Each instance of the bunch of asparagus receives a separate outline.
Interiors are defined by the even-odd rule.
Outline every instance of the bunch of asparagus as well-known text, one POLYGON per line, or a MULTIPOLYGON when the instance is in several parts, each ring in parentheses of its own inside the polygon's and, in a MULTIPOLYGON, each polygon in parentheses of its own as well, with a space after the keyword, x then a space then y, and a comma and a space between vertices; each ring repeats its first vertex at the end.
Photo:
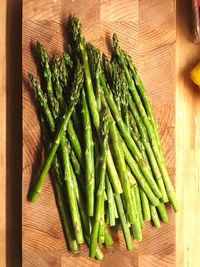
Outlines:
POLYGON ((86 43, 81 31, 80 21, 73 16, 70 20, 71 45, 68 51, 64 51, 61 57, 57 56, 51 62, 45 49, 41 44, 37 42, 37 48, 43 72, 44 87, 29 73, 29 77, 38 99, 42 132, 46 156, 38 175, 36 182, 28 197, 31 202, 35 202, 40 194, 48 172, 51 171, 51 178, 66 240, 69 248, 73 252, 79 251, 79 245, 86 242, 89 247, 89 256, 100 260, 104 257, 99 245, 104 244, 108 249, 113 243, 109 228, 121 224, 127 248, 130 252, 133 248, 132 238, 141 241, 145 222, 151 220, 156 229, 160 227, 160 220, 167 224, 168 216, 165 204, 170 202, 176 212, 178 208, 176 196, 166 168, 157 126, 148 97, 137 70, 130 56, 120 48, 116 34, 113 35, 113 44, 114 52, 111 61, 91 44, 86 43))

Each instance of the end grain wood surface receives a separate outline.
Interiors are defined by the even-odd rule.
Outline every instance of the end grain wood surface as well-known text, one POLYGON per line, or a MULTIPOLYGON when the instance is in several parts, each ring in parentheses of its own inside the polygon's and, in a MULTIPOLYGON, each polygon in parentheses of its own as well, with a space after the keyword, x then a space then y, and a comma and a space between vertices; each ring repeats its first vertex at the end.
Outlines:
MULTIPOLYGON (((199 120, 200 108, 200 94, 197 88, 191 82, 188 74, 190 69, 200 60, 200 48, 189 41, 189 15, 190 3, 186 0, 178 0, 177 3, 177 61, 176 65, 177 73, 176 106, 177 106, 176 119, 176 149, 177 157, 176 186, 181 210, 176 216, 176 229, 177 241, 176 243, 177 267, 188 267, 199 266, 200 258, 200 251, 199 236, 200 227, 199 190, 200 176, 199 171, 200 165, 199 156, 200 124, 199 120)), ((7 219, 6 221, 5 207, 6 197, 5 193, 6 183, 5 184, 6 175, 6 162, 1 160, 6 157, 5 139, 6 141, 6 93, 8 89, 5 84, 6 72, 6 51, 8 52, 6 45, 6 30, 7 26, 6 13, 10 11, 15 15, 16 12, 14 3, 21 1, 7 1, 11 3, 6 11, 7 2, 2 0, 0 2, 0 21, 1 33, 0 38, 1 42, 0 57, 0 72, 1 76, 0 83, 0 119, 1 123, 0 134, 0 142, 1 146, 0 150, 1 156, 0 172, 1 176, 0 183, 0 254, 0 266, 15 266, 6 263, 6 244, 5 239, 6 233, 5 228, 10 229, 13 234, 16 230, 16 224, 7 219)), ((8 250, 20 251, 20 247, 7 240, 7 246, 8 250)), ((18 207, 14 203, 10 212, 17 218, 18 207)), ((20 259, 13 256, 13 261, 16 267, 21 266, 19 263, 20 259)), ((17 38, 10 45, 12 49, 15 49, 18 43, 17 38)), ((12 120, 16 118, 16 113, 12 112, 12 120)), ((17 80, 16 76, 12 76, 13 81, 17 80)), ((7 135, 12 136, 12 133, 8 132, 7 135)), ((7 164, 9 167, 9 161, 11 157, 9 157, 7 164)), ((16 137, 13 141, 20 140, 16 137)), ((13 153, 19 152, 14 149, 13 153)), ((16 25, 11 29, 16 29, 16 25)), ((16 32, 20 35, 20 30, 16 32)), ((19 23, 21 18, 18 18, 19 23)))
POLYGON ((158 122, 168 169, 171 178, 175 183, 175 57, 176 39, 175 8, 175 0, 169 0, 167 5, 161 0, 157 1, 147 0, 88 0, 34 1, 24 0, 23 13, 23 79, 25 80, 23 88, 23 262, 24 266, 52 266, 56 267, 89 266, 110 266, 115 267, 128 266, 157 266, 174 267, 176 258, 175 249, 175 215, 170 206, 168 209, 170 220, 169 224, 164 225, 158 230, 147 222, 143 235, 143 241, 139 243, 134 242, 135 247, 134 251, 130 253, 126 251, 125 244, 121 230, 117 234, 113 232, 114 245, 110 250, 105 250, 105 259, 101 262, 93 261, 88 256, 88 249, 84 244, 79 254, 74 255, 68 251, 65 243, 50 181, 47 178, 39 200, 34 205, 27 202, 27 195, 31 180, 37 173, 42 160, 40 130, 36 110, 33 91, 30 87, 27 78, 28 72, 38 75, 35 57, 35 45, 37 40, 45 46, 50 55, 61 52, 67 43, 66 20, 70 14, 75 14, 81 21, 83 28, 83 33, 87 41, 92 43, 108 54, 112 51, 111 45, 112 35, 116 31, 122 47, 134 58, 150 96, 158 122))

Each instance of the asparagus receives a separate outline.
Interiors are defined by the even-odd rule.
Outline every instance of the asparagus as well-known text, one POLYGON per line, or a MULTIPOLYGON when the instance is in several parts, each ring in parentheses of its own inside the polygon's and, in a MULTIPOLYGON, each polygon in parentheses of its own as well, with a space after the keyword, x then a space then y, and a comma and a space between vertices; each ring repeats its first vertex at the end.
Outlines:
POLYGON ((156 141, 157 139, 155 132, 150 120, 148 118, 142 102, 138 93, 135 87, 134 81, 131 78, 130 74, 126 65, 125 58, 121 49, 119 46, 118 41, 116 34, 114 34, 113 37, 113 43, 115 51, 116 54, 120 63, 123 64, 123 67, 125 71, 127 80, 129 85, 129 88, 136 104, 139 112, 140 112, 142 119, 148 133, 155 156, 163 178, 169 200, 173 207, 175 212, 178 210, 178 205, 176 195, 172 184, 165 165, 164 158, 161 154, 160 151, 161 150, 156 141))
POLYGON ((158 128, 158 126, 156 122, 152 107, 143 84, 138 72, 131 59, 132 58, 125 53, 124 53, 128 66, 129 67, 132 74, 133 78, 135 82, 136 87, 139 93, 149 119, 151 122, 153 126, 156 138, 156 140, 159 146, 160 150, 161 154, 162 153, 162 149, 161 146, 159 133, 158 128))
POLYGON ((112 149, 113 149, 114 153, 113 152, 115 163, 116 161, 116 166, 120 177, 123 190, 123 192, 126 202, 126 210, 129 221, 133 224, 135 223, 134 214, 133 202, 132 201, 130 186, 129 181, 127 175, 127 171, 124 156, 121 152, 120 143, 117 136, 115 122, 112 120, 110 120, 110 133, 112 149))
POLYGON ((152 168, 152 171, 157 182, 160 190, 162 194, 162 200, 165 202, 169 201, 168 200, 166 193, 165 187, 163 181, 162 176, 159 169, 155 156, 152 149, 148 135, 145 127, 134 103, 132 99, 130 97, 129 102, 129 106, 132 113, 139 129, 141 136, 142 143, 144 146, 148 156, 148 158, 152 168))
POLYGON ((74 107, 77 103, 79 99, 80 91, 81 88, 83 83, 83 75, 80 63, 78 63, 77 66, 74 78, 74 82, 72 87, 72 91, 70 99, 70 103, 67 110, 64 114, 62 118, 62 120, 58 129, 56 133, 56 135, 50 149, 49 150, 47 154, 46 160, 43 163, 38 175, 38 178, 34 187, 32 191, 30 192, 29 199, 31 202, 35 202, 39 196, 47 174, 51 166, 51 164, 58 148, 63 135, 64 135, 68 122, 73 111, 74 107))
POLYGON ((139 188, 140 194, 140 195, 142 206, 143 220, 146 221, 150 221, 151 217, 149 202, 147 197, 143 190, 142 191, 141 187, 139 188))
MULTIPOLYGON (((114 96, 117 96, 115 98, 119 97, 119 101, 118 106, 122 105, 123 108, 120 110, 123 110, 126 116, 127 110, 127 104, 128 100, 127 91, 127 87, 124 76, 121 70, 121 73, 119 67, 113 60, 112 64, 113 68, 111 73, 111 68, 108 60, 104 55, 103 57, 103 64, 104 68, 106 71, 108 78, 112 79, 111 88, 114 88, 113 92, 114 96)), ((138 134, 138 132, 137 132, 132 136, 134 137, 137 144, 140 149, 140 151, 142 147, 143 154, 148 162, 146 155, 146 154, 143 148, 143 144, 140 141, 138 134)), ((145 213, 148 207, 148 199, 147 199, 145 194, 143 193, 144 195, 142 199, 146 201, 144 207, 145 209, 144 211, 145 213)), ((130 127, 129 124, 129 117, 126 117, 126 124, 128 125, 128 129, 130 127)), ((140 220, 143 227, 142 215, 141 217, 141 212, 140 211, 140 220)), ((137 130, 137 125, 132 125, 134 126, 134 130, 137 130)), ((133 225, 133 232, 134 232, 134 228, 138 229, 136 224, 135 228, 133 225)), ((136 233, 133 235, 137 235, 137 230, 136 233)), ((139 196, 138 193, 137 196, 139 196)))
POLYGON ((115 204, 113 192, 108 176, 106 176, 106 188, 108 199, 108 204, 109 220, 109 224, 110 226, 114 226, 115 224, 115 204))
MULTIPOLYGON (((80 211, 86 233, 86 235, 85 237, 88 244, 90 243, 90 242, 89 233, 90 235, 89 226, 89 219, 85 213, 84 199, 80 190, 79 187, 78 188, 76 184, 75 188, 76 196, 80 211)), ((47 104, 45 107, 47 108, 45 110, 44 108, 44 113, 48 115, 51 119, 52 129, 51 129, 53 133, 55 130, 55 124, 52 114, 51 116, 51 112, 47 104)), ((97 245, 95 257, 100 260, 103 258, 103 255, 99 247, 97 245)), ((76 180, 76 176, 74 182, 74 175, 72 172, 73 183, 71 180, 71 184, 75 183, 77 183, 76 180)), ((44 97, 44 95, 42 95, 42 91, 40 90, 39 89, 41 101, 44 97)), ((79 164, 76 159, 76 168, 78 163, 79 164)), ((38 84, 38 85, 41 90, 40 84, 38 84)), ((73 170, 70 167, 71 171, 73 170)), ((43 103, 42 101, 41 105, 42 107, 42 103, 43 103)), ((65 142, 67 141, 66 139, 65 142)), ((80 169, 80 164, 79 167, 80 169)), ((69 218, 69 213, 68 216, 69 218)), ((74 156, 75 158, 75 155, 74 156)))
MULTIPOLYGON (((105 200, 103 200, 102 203, 100 214, 99 230, 98 233, 98 242, 99 244, 103 244, 105 241, 105 203, 104 205, 105 200)), ((104 193, 105 191, 105 185, 102 186, 104 186, 104 193)), ((104 183, 105 184, 105 180, 104 183)))
POLYGON ((161 219, 164 223, 168 223, 169 221, 168 215, 165 207, 164 203, 161 202, 159 206, 157 206, 157 209, 161 219))
POLYGON ((155 206, 154 208, 154 206, 150 204, 151 216, 152 221, 154 225, 156 228, 160 228, 161 227, 160 222, 156 208, 155 206))
POLYGON ((96 203, 95 208, 94 223, 92 229, 91 239, 90 248, 90 252, 89 250, 90 257, 94 258, 97 244, 98 233, 99 229, 101 211, 104 200, 105 181, 106 169, 106 160, 108 144, 108 130, 109 132, 108 116, 106 111, 102 112, 101 130, 101 134, 100 132, 101 138, 101 148, 99 160, 99 166, 98 170, 99 174, 99 180, 98 189, 96 195, 96 203))
POLYGON ((106 248, 110 248, 113 244, 112 236, 110 234, 105 224, 105 244, 106 248))
POLYGON ((99 112, 101 109, 101 96, 102 92, 99 78, 100 68, 100 66, 99 55, 97 54, 94 56, 93 46, 90 44, 88 44, 86 45, 89 62, 89 66, 91 70, 91 75, 94 86, 94 91, 96 99, 98 110, 99 112))
POLYGON ((126 217, 124 211, 123 205, 120 195, 114 194, 116 204, 117 208, 117 209, 122 226, 123 234, 125 239, 127 250, 129 251, 133 250, 133 248, 131 236, 128 223, 127 222, 126 217))
POLYGON ((73 183, 72 172, 72 171, 70 167, 69 151, 66 150, 65 153, 65 162, 64 179, 64 183, 65 181, 68 197, 69 203, 72 219, 73 226, 75 234, 76 239, 79 245, 80 244, 84 242, 83 236, 82 227, 79 211, 76 199, 76 197, 73 183))
POLYGON ((85 179, 83 171, 77 158, 73 150, 74 149, 70 149, 70 157, 71 163, 73 167, 74 172, 79 181, 79 183, 80 183, 83 190, 85 191, 85 179))
MULTIPOLYGON (((52 181, 54 185, 57 197, 56 198, 58 205, 60 209, 60 213, 63 221, 63 225, 64 229, 65 235, 68 241, 71 251, 78 251, 78 246, 77 241, 72 239, 72 235, 73 231, 72 229, 72 225, 70 225, 70 216, 68 212, 63 204, 66 200, 62 189, 60 186, 61 175, 61 169, 57 156, 55 156, 53 163, 53 170, 52 170, 55 174, 56 180, 52 181)), ((89 234, 90 236, 89 225, 89 219, 85 213, 85 209, 84 200, 79 188, 78 187, 78 192, 76 196, 79 206, 86 234, 85 238, 89 246, 90 241, 89 234)), ((44 140, 44 142, 48 137, 48 143, 50 143, 50 139, 47 134, 46 126, 44 121, 45 120, 41 118, 41 123, 44 134, 43 136, 44 140)), ((103 254, 98 246, 97 245, 95 257, 99 260, 103 260, 103 254)))
POLYGON ((51 167, 52 179, 57 203, 63 225, 64 233, 72 251, 79 251, 79 246, 85 239, 89 247, 90 257, 102 260, 103 254, 97 244, 103 243, 108 248, 114 242, 105 224, 116 227, 120 219, 126 244, 128 250, 133 250, 130 229, 135 239, 142 240, 142 229, 145 221, 151 218, 154 225, 160 227, 159 217, 163 222, 167 223, 169 219, 164 202, 170 201, 175 211, 177 210, 177 201, 165 164, 157 126, 150 103, 138 73, 129 56, 119 47, 116 35, 113 37, 115 56, 110 63, 104 54, 102 58, 103 70, 100 61, 100 52, 90 44, 86 44, 81 32, 81 25, 77 18, 72 17, 71 22, 72 35, 75 46, 74 55, 71 48, 69 52, 64 52, 61 59, 56 58, 51 71, 48 55, 43 46, 38 42, 37 46, 45 80, 47 94, 44 94, 39 84, 34 78, 30 76, 42 110, 42 122, 46 121, 51 133, 51 137, 48 142, 50 147, 47 153, 47 157, 40 170, 38 179, 28 197, 31 202, 36 201, 42 189, 47 173, 51 167), (65 97, 65 91, 72 83, 72 91, 68 106, 65 97), (84 78, 85 80, 80 106, 77 105, 84 78), (100 162, 96 174, 94 168, 94 161, 100 162), (79 107, 82 111, 82 122, 79 118, 79 107), (86 165, 86 178, 83 174, 83 169, 86 165), (81 59, 82 67, 77 59, 77 55, 81 59), (93 216, 92 225, 89 216, 93 216), (85 146, 82 151, 83 138, 85 146), (88 200, 85 206, 85 196, 88 200), (74 62, 78 62, 76 68, 74 62), (108 134, 110 142, 108 146, 108 134))
POLYGON ((133 189, 132 190, 132 195, 134 207, 135 213, 136 214, 135 223, 131 225, 133 235, 136 240, 141 241, 142 239, 142 231, 143 225, 144 227, 143 220, 141 223, 140 218, 139 209, 135 193, 133 189))
POLYGON ((87 204, 87 211, 89 216, 93 216, 94 210, 94 190, 95 186, 94 165, 94 146, 92 132, 91 124, 90 120, 90 116, 86 100, 85 92, 83 88, 81 98, 81 102, 82 110, 81 110, 83 122, 83 128, 85 129, 84 133, 85 153, 85 163, 86 183, 87 204))
MULTIPOLYGON (((76 200, 76 196, 75 191, 78 190, 76 186, 73 185, 73 178, 74 174, 69 160, 68 150, 68 146, 66 144, 66 139, 64 134, 61 141, 61 153, 63 161, 64 173, 64 181, 66 185, 67 193, 68 193, 70 210, 72 216, 72 220, 76 238, 78 243, 79 244, 83 242, 83 236, 80 218, 78 207, 76 200)), ((59 113, 59 107, 57 107, 57 111, 54 112, 54 116, 57 116, 59 113)), ((36 90, 40 92, 40 100, 42 97, 42 93, 40 87, 36 90)), ((60 97, 59 87, 57 85, 57 93, 60 97)), ((49 110, 47 105, 44 107, 48 110, 49 110)), ((39 85, 35 84, 35 88, 39 85)), ((48 112, 48 116, 50 116, 50 112, 48 112)), ((55 131, 55 125, 54 127, 53 131, 54 129, 55 131)), ((53 113, 53 109, 52 107, 52 111, 53 113)), ((45 113, 47 112, 45 109, 45 113)))
MULTIPOLYGON (((72 73, 74 66, 74 64, 71 58, 70 54, 65 51, 64 50, 63 54, 59 68, 59 76, 61 84, 63 88, 64 89, 68 88, 70 84, 71 80, 72 73)), ((72 114, 72 119, 73 125, 78 136, 80 144, 81 142, 82 144, 82 126, 79 117, 77 105, 72 114)))
MULTIPOLYGON (((141 186, 145 192, 152 203, 153 205, 158 206, 160 202, 159 201, 157 197, 155 197, 155 196, 142 174, 136 162, 133 158, 131 154, 126 146, 123 141, 116 127, 116 132, 121 143, 120 152, 121 153, 123 153, 124 152, 125 158, 129 166, 136 178, 138 182, 141 186), (123 149, 123 152, 122 151, 123 149)), ((106 101, 104 96, 102 94, 102 101, 104 104, 105 107, 106 105, 106 101)), ((111 114, 110 115, 112 118, 111 114)))
MULTIPOLYGON (((52 79, 54 83, 54 87, 57 100, 59 104, 61 110, 64 110, 66 107, 67 106, 65 100, 63 96, 63 91, 62 87, 60 83, 59 76, 59 68, 60 62, 59 64, 60 59, 59 58, 55 58, 52 70, 52 79)), ((67 134, 69 138, 71 145, 72 146, 81 165, 84 166, 84 161, 83 157, 82 150, 78 137, 74 128, 73 123, 71 119, 70 118, 67 127, 67 134)))
POLYGON ((161 193, 159 189, 150 172, 149 171, 148 164, 144 158, 143 157, 137 146, 129 133, 129 131, 126 125, 123 121, 121 117, 117 107, 112 97, 112 96, 107 87, 104 74, 102 72, 100 76, 101 83, 107 102, 112 113, 123 137, 126 144, 129 149, 130 150, 138 165, 142 171, 150 186, 153 191, 158 198, 162 197, 161 193))
POLYGON ((95 97, 94 92, 92 81, 89 64, 85 41, 81 33, 81 26, 80 22, 76 17, 72 17, 71 20, 71 24, 72 38, 76 47, 80 53, 84 68, 83 67, 85 77, 86 89, 86 93, 90 110, 94 125, 98 132, 99 129, 100 123, 100 122, 97 104, 95 97))
POLYGON ((141 227, 143 230, 144 224, 142 212, 142 205, 140 196, 139 189, 138 185, 136 184, 133 188, 132 195, 133 193, 133 198, 135 198, 137 207, 138 215, 141 227))
POLYGON ((49 62, 49 58, 47 53, 43 45, 41 45, 38 41, 37 44, 37 49, 40 57, 41 65, 43 69, 43 75, 45 79, 47 92, 52 112, 53 110, 53 116, 56 117, 58 112, 59 106, 59 105, 54 95, 53 88, 51 72, 49 62))
MULTIPOLYGON (((105 96, 107 96, 107 101, 109 98, 109 107, 113 110, 111 111, 115 110, 115 116, 116 122, 121 122, 119 123, 122 127, 122 132, 127 136, 126 128, 124 126, 123 120, 122 120, 120 115, 117 109, 116 105, 107 88, 104 76, 102 72, 100 74, 100 79, 102 87, 104 91, 105 96)), ((146 176, 144 177, 148 178, 148 181, 153 183, 152 186, 156 191, 159 196, 161 196, 160 192, 149 171, 146 167, 146 164, 141 155, 135 144, 134 145, 134 146, 137 150, 140 156, 140 158, 136 157, 137 160, 144 173, 146 176)), ((90 46, 90 55, 92 55, 94 60, 98 61, 99 59, 99 53, 97 49, 96 49, 92 46, 90 46)), ((160 204, 159 203, 159 201, 155 199, 155 198, 151 192, 149 192, 151 196, 151 200, 156 202, 153 203, 156 205, 160 204)), ((128 135, 128 139, 130 139, 134 142, 130 136, 131 135, 128 135)), ((125 154, 127 157, 127 150, 125 154)), ((146 189, 148 186, 146 187, 146 183, 145 185, 146 189)))
MULTIPOLYGON (((79 21, 76 17, 72 17, 71 20, 71 24, 72 38, 76 47, 80 53, 81 55, 85 77, 86 87, 86 96, 88 103, 89 108, 93 123, 97 133, 97 135, 99 135, 100 127, 100 122, 98 108, 97 103, 95 97, 94 90, 92 82, 91 74, 88 60, 88 56, 86 48, 85 41, 81 33, 81 26, 79 21)), ((109 178, 112 184, 115 193, 120 194, 122 193, 122 189, 120 181, 113 161, 110 150, 108 149, 107 161, 107 165, 109 176, 109 178)), ((91 57, 90 60, 91 62, 91 57)))
MULTIPOLYGON (((73 253, 79 251, 79 247, 75 238, 74 233, 72 229, 72 222, 70 221, 70 217, 67 211, 66 206, 66 201, 63 190, 61 183, 60 185, 60 181, 62 178, 62 174, 61 167, 58 160, 57 156, 56 155, 52 163, 51 173, 52 175, 52 179, 51 179, 54 189, 55 197, 57 205, 60 215, 64 232, 64 234, 70 249, 73 253)), ((40 122, 41 122, 43 142, 44 142, 46 149, 50 144, 50 140, 44 118, 43 118, 41 114, 40 122)))

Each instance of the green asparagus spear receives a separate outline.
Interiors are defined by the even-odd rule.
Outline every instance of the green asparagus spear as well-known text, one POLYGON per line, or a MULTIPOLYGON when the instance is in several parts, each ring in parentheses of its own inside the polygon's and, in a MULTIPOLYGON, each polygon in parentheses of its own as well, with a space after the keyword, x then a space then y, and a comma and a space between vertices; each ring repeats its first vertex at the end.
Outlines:
MULTIPOLYGON (((116 132, 121 143, 120 152, 120 153, 124 152, 125 158, 131 170, 135 176, 138 182, 141 186, 145 192, 152 203, 153 205, 158 206, 160 202, 159 202, 158 198, 156 198, 154 194, 143 176, 143 175, 138 167, 137 163, 136 162, 133 158, 131 154, 128 149, 124 143, 122 138, 116 128, 116 132), (122 151, 121 149, 122 147, 122 151)), ((104 104, 105 107, 106 105, 106 101, 104 96, 102 94, 102 101, 104 104)), ((111 117, 111 114, 110 115, 111 117)))
MULTIPOLYGON (((53 162, 53 171, 52 169, 54 176, 52 176, 57 178, 53 180, 52 179, 53 185, 54 184, 56 196, 57 204, 59 208, 61 216, 65 234, 69 244, 70 250, 74 252, 79 250, 77 242, 74 237, 72 238, 74 234, 72 228, 72 222, 70 222, 70 216, 68 211, 64 205, 66 201, 64 194, 59 181, 61 180, 60 176, 62 175, 61 173, 61 169, 57 156, 55 156, 55 158, 53 162)), ((80 210, 85 230, 85 238, 88 245, 90 244, 90 240, 89 235, 90 235, 89 226, 89 222, 87 216, 85 212, 84 201, 82 195, 81 195, 79 190, 77 191, 79 192, 76 197, 78 200, 80 210)), ((50 143, 50 139, 47 134, 46 126, 44 121, 45 120, 41 118, 41 123, 43 131, 43 138, 46 139, 48 138, 48 143, 50 143)), ((103 254, 98 246, 97 246, 95 255, 96 259, 101 260, 103 259, 103 254)), ((43 141, 47 142, 46 140, 43 141)))
POLYGON ((126 125, 123 121, 121 117, 116 104, 113 99, 112 94, 109 90, 106 84, 105 77, 103 73, 103 71, 100 76, 101 84, 107 101, 110 109, 114 117, 122 135, 127 146, 131 152, 138 164, 149 184, 151 188, 154 192, 159 198, 163 196, 162 195, 159 189, 150 172, 149 171, 148 164, 144 158, 143 157, 137 146, 129 133, 128 127, 126 125))
POLYGON ((46 83, 46 85, 47 93, 50 104, 51 109, 54 117, 56 116, 59 108, 59 105, 54 95, 52 80, 51 72, 49 62, 49 58, 47 53, 43 45, 38 42, 37 43, 37 49, 40 57, 41 65, 43 69, 43 73, 46 83))
POLYGON ((115 224, 115 202, 113 192, 108 176, 106 176, 106 188, 108 199, 108 204, 109 220, 109 224, 110 226, 114 226, 115 224))
POLYGON ((72 91, 70 101, 70 103, 67 110, 63 116, 59 127, 56 133, 56 135, 49 151, 47 154, 46 160, 44 162, 39 172, 37 181, 32 191, 30 192, 29 199, 31 202, 35 202, 39 196, 46 176, 51 166, 51 164, 58 148, 63 135, 64 135, 67 125, 74 108, 78 101, 80 93, 80 89, 82 88, 83 80, 83 75, 80 63, 78 63, 77 66, 74 78, 74 82, 72 87, 72 91))
POLYGON ((142 206, 142 210, 143 218, 144 221, 150 221, 151 217, 149 202, 149 201, 146 195, 142 189, 141 190, 141 186, 139 189, 142 206))
POLYGON ((102 205, 104 201, 105 180, 106 170, 106 158, 108 146, 108 130, 109 132, 108 116, 106 111, 102 111, 101 130, 101 148, 99 160, 99 170, 98 168, 99 176, 99 181, 98 188, 96 196, 96 201, 95 210, 94 221, 92 229, 91 239, 90 248, 90 257, 94 258, 96 249, 98 236, 100 221, 101 212, 102 208, 102 205))
POLYGON ((161 219, 164 223, 168 223, 169 221, 169 220, 166 208, 164 203, 161 202, 159 206, 157 206, 157 209, 161 219))
POLYGON ((140 224, 142 229, 143 229, 144 225, 142 210, 142 206, 139 190, 139 186, 137 185, 133 187, 133 196, 136 200, 138 213, 139 217, 140 224))
POLYGON ((120 143, 116 132, 116 128, 114 120, 110 120, 110 127, 111 145, 114 152, 113 154, 117 169, 120 177, 123 190, 124 197, 126 201, 126 210, 129 221, 133 224, 135 223, 134 212, 133 204, 131 194, 131 190, 129 181, 127 175, 127 170, 125 162, 123 153, 121 153, 120 143))
POLYGON ((133 249, 132 241, 130 231, 129 226, 127 222, 123 206, 122 200, 120 195, 114 194, 116 204, 119 216, 122 226, 123 233, 126 244, 126 246, 128 251, 132 251, 133 249))
MULTIPOLYGON (((72 17, 71 20, 71 26, 72 38, 75 45, 79 52, 80 52, 85 76, 86 86, 86 96, 88 103, 89 108, 93 123, 97 133, 98 136, 99 134, 100 129, 100 124, 99 113, 97 104, 94 92, 89 64, 88 60, 88 56, 86 48, 85 41, 81 33, 81 26, 80 22, 76 17, 72 17)), ((114 189, 115 193, 120 194, 122 193, 122 189, 120 181, 113 161, 110 150, 108 148, 107 163, 107 167, 109 175, 110 180, 114 189)))
MULTIPOLYGON (((62 180, 62 174, 61 167, 59 163, 58 158, 56 155, 52 163, 51 174, 51 179, 54 189, 55 197, 57 205, 60 215, 64 232, 65 237, 68 243, 69 247, 72 252, 76 252, 79 251, 79 247, 75 238, 74 233, 72 227, 72 222, 71 222, 69 214, 66 208, 66 200, 62 186, 59 181, 62 180)), ((47 127, 44 119, 41 114, 40 123, 41 121, 42 133, 43 141, 46 148, 49 147, 51 141, 50 140, 50 136, 49 138, 47 127)))
POLYGON ((141 221, 140 214, 140 203, 138 203, 138 200, 134 190, 135 189, 133 188, 137 186, 137 183, 132 189, 132 195, 134 207, 135 212, 136 216, 135 223, 131 225, 133 235, 136 240, 141 241, 142 239, 142 229, 144 225, 143 221, 141 221))
POLYGON ((136 104, 139 112, 140 112, 142 119, 148 133, 155 156, 162 175, 163 179, 166 189, 168 197, 173 207, 175 212, 178 210, 178 205, 176 195, 172 184, 167 171, 164 160, 164 157, 161 155, 160 148, 157 143, 157 138, 153 127, 151 122, 148 118, 142 102, 138 93, 135 87, 134 81, 131 78, 131 76, 128 70, 123 52, 119 46, 118 40, 116 34, 114 34, 113 37, 113 43, 116 54, 120 63, 122 64, 125 71, 127 80, 129 85, 129 88, 136 104))
MULTIPOLYGON (((66 188, 68 193, 70 210, 72 216, 72 220, 75 232, 75 234, 78 243, 82 243, 83 241, 83 237, 81 224, 79 212, 77 203, 75 197, 75 190, 79 190, 77 189, 78 188, 73 186, 72 178, 74 174, 71 165, 69 161, 69 155, 68 148, 66 144, 66 138, 64 138, 64 134, 61 141, 61 153, 63 161, 64 173, 64 180, 66 184, 66 188), (80 231, 78 228, 79 225, 80 231)), ((33 77, 32 79, 33 85, 40 94, 40 102, 45 97, 42 95, 42 91, 40 87, 34 79, 33 77)), ((45 113, 51 118, 49 109, 47 105, 45 105, 45 113)), ((57 116, 58 113, 59 115, 59 107, 58 107, 53 116, 57 116)), ((55 131, 55 123, 54 125, 53 132, 55 131)), ((57 92, 60 89, 58 88, 57 92)), ((51 122, 52 124, 52 119, 51 122)))
POLYGON ((86 183, 87 204, 87 211, 89 216, 93 216, 94 212, 94 192, 95 184, 94 163, 94 144, 93 140, 92 131, 89 112, 84 89, 83 88, 81 97, 81 101, 82 111, 81 109, 84 132, 85 153, 85 163, 86 183))
MULTIPOLYGON (((65 100, 63 96, 63 89, 60 82, 59 75, 60 72, 59 71, 60 60, 59 58, 55 58, 54 63, 52 69, 52 78, 54 85, 54 89, 56 96, 58 102, 61 110, 65 110, 65 109, 67 105, 65 100)), ((67 134, 71 144, 81 165, 84 166, 84 159, 81 146, 77 135, 72 122, 71 118, 70 117, 67 127, 67 134)))
MULTIPOLYGON (((71 79, 74 66, 74 63, 71 58, 69 54, 65 51, 64 51, 62 56, 59 68, 59 74, 60 82, 63 88, 63 90, 66 90, 66 88, 70 88, 71 79)), ((80 119, 79 113, 77 107, 77 105, 72 114, 72 119, 73 125, 78 136, 79 140, 79 141, 82 145, 82 125, 80 119)))
POLYGON ((142 144, 144 145, 146 152, 148 156, 149 161, 151 165, 152 171, 157 182, 160 190, 162 194, 162 200, 165 202, 169 201, 168 200, 166 193, 165 187, 163 181, 162 176, 159 169, 155 156, 152 149, 148 135, 145 127, 135 105, 135 104, 131 98, 129 98, 129 106, 133 116, 137 124, 136 128, 137 127, 138 127, 141 135, 142 144))
POLYGON ((109 231, 106 226, 105 224, 105 244, 106 248, 110 248, 113 244, 112 236, 110 235, 109 231))
POLYGON ((160 228, 161 227, 159 217, 157 212, 156 207, 150 204, 151 216, 152 221, 154 225, 156 228, 160 228))
MULTIPOLYGON (((105 203, 105 197, 103 201, 102 200, 102 205, 100 213, 99 231, 98 232, 98 242, 99 244, 103 244, 105 241, 105 205, 104 201, 105 203)), ((105 185, 104 186, 104 193, 105 191, 105 185)), ((105 183, 105 181, 103 182, 105 183)))

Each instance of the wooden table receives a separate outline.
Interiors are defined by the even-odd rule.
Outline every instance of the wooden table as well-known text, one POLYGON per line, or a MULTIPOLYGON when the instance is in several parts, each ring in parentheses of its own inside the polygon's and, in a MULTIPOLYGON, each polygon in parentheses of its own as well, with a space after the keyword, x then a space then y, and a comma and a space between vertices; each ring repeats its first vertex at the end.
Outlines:
MULTIPOLYGON (((177 267, 188 266, 195 267, 199 265, 200 259, 200 242, 199 238, 200 234, 200 215, 199 204, 200 194, 199 190, 200 174, 200 92, 191 82, 189 76, 189 71, 200 59, 200 48, 189 41, 189 17, 188 13, 189 5, 186 0, 177 0, 177 60, 176 121, 177 165, 176 184, 178 197, 180 205, 180 212, 176 215, 177 243, 177 267)), ((20 57, 21 33, 20 28, 21 22, 20 1, 9 1, 6 7, 6 1, 0 0, 0 27, 1 31, 0 72, 0 119, 1 123, 0 134, 0 172, 1 176, 0 183, 0 266, 6 266, 6 246, 7 248, 7 266, 20 266, 20 258, 21 254, 20 249, 21 233, 20 229, 21 217, 20 205, 21 193, 20 187, 21 155, 21 129, 20 86, 21 80, 20 75, 21 69, 20 64, 21 62, 20 57), (6 9, 8 17, 6 21, 6 9), (11 43, 6 43, 6 39, 11 43)))

